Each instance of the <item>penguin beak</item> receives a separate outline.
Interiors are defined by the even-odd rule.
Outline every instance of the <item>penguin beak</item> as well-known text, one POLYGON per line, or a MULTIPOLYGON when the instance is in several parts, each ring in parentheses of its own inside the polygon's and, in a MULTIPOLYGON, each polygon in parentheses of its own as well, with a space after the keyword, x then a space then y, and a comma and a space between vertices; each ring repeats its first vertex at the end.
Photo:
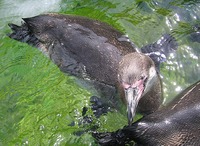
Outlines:
POLYGON ((125 89, 125 97, 127 102, 127 106, 128 122, 129 126, 130 126, 136 113, 136 108, 138 104, 138 97, 136 93, 137 93, 137 89, 135 88, 131 88, 131 87, 127 89, 125 89))
POLYGON ((138 103, 142 96, 144 90, 142 89, 144 89, 142 85, 142 88, 141 86, 137 86, 135 87, 131 87, 124 89, 125 91, 125 96, 127 103, 127 109, 128 123, 130 126, 133 121, 133 119, 136 113, 136 110, 138 103))

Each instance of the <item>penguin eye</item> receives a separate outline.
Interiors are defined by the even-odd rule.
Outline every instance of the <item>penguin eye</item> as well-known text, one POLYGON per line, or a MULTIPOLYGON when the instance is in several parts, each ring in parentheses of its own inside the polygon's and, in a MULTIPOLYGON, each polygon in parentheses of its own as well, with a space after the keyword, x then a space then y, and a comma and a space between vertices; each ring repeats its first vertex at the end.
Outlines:
POLYGON ((145 76, 141 76, 140 79, 143 80, 145 79, 145 76))
POLYGON ((143 80, 145 83, 147 81, 147 77, 144 75, 140 77, 140 80, 143 80))

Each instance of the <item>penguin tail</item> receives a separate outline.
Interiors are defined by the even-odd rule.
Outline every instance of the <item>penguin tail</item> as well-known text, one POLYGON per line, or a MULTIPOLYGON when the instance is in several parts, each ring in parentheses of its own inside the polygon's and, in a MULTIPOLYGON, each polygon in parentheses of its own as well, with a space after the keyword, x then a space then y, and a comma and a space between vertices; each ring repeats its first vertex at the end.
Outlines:
POLYGON ((18 41, 27 43, 31 45, 32 46, 33 46, 37 47, 39 43, 39 41, 31 31, 28 26, 27 23, 23 23, 21 24, 23 25, 19 26, 15 24, 10 23, 7 25, 11 28, 12 32, 6 35, 9 37, 13 39, 18 41))

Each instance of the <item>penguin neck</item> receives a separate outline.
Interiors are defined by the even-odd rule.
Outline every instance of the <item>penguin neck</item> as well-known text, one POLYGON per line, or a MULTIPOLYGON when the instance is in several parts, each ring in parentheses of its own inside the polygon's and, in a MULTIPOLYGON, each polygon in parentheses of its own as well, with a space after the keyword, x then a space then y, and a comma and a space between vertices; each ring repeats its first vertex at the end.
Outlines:
POLYGON ((138 108, 137 111, 142 114, 145 115, 149 114, 154 112, 159 108, 163 101, 163 97, 162 86, 161 80, 159 75, 158 74, 156 75, 154 81, 155 79, 154 83, 142 97, 139 102, 138 104, 138 108))

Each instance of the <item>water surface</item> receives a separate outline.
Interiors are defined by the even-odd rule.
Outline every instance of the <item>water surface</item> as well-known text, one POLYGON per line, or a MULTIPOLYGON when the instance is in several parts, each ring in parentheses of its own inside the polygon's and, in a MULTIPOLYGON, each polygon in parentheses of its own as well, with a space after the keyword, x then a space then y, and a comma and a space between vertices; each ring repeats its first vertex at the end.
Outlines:
MULTIPOLYGON (((143 1, 137 0, 126 0, 122 2, 121 0, 107 0, 103 1, 99 0, 37 0, 33 1, 29 0, 25 1, 21 0, 2 0, 0 3, 0 102, 0 145, 96 145, 89 131, 80 135, 80 131, 88 130, 93 126, 99 126, 99 131, 112 131, 123 127, 127 122, 125 113, 118 112, 114 112, 95 120, 90 124, 80 124, 82 117, 82 107, 89 106, 89 99, 92 93, 77 84, 76 79, 63 73, 46 57, 38 50, 25 44, 10 39, 5 35, 10 32, 7 24, 11 22, 21 24, 21 18, 34 16, 42 13, 53 12, 80 15, 106 22, 116 28, 128 35, 138 48, 156 41, 165 33, 169 33, 175 37, 179 45, 178 49, 166 62, 161 65, 161 73, 163 81, 164 93, 165 100, 164 104, 173 99, 179 92, 200 79, 199 59, 200 51, 200 25, 199 21, 200 13, 200 4, 198 1, 174 0, 160 1, 162 0, 147 0, 143 1)), ((90 109, 87 114, 92 116, 90 109)))

